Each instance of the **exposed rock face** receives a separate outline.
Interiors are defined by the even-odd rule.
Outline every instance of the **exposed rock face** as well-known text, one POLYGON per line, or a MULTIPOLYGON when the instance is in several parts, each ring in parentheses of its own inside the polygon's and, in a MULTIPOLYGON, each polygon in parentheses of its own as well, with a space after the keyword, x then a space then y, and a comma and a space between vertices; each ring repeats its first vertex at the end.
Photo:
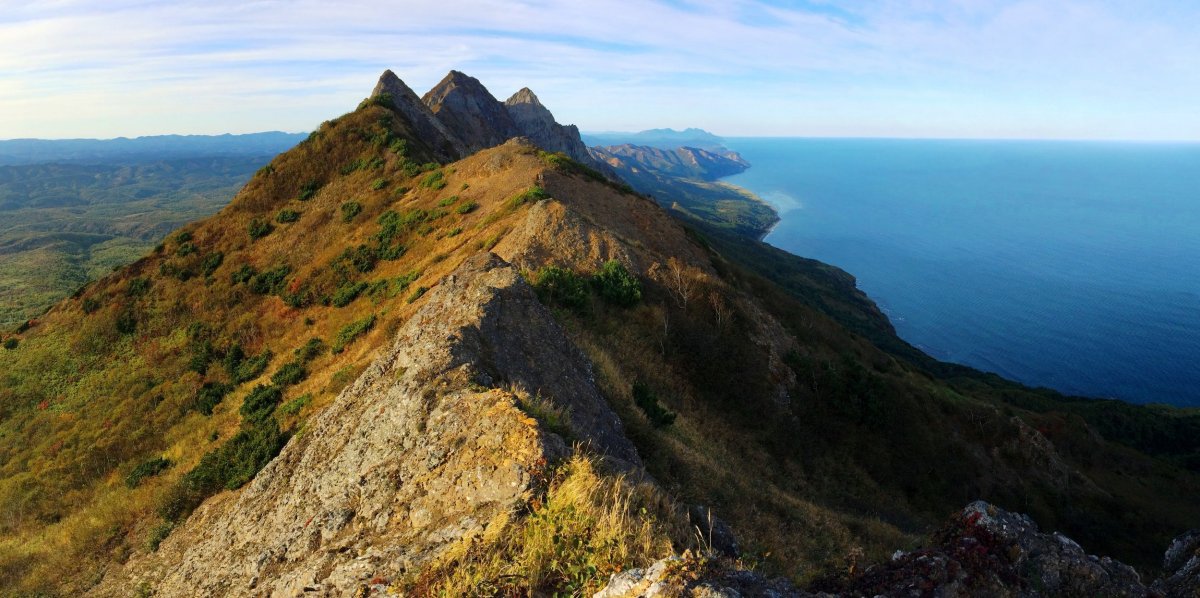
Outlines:
POLYGON ((411 89, 390 70, 386 70, 381 76, 371 96, 390 95, 395 108, 408 119, 416 135, 433 149, 441 160, 452 161, 466 156, 468 152, 464 143, 442 123, 411 89))
POLYGON ((463 141, 469 154, 479 150, 502 144, 510 138, 520 136, 522 132, 503 105, 476 79, 457 71, 451 71, 446 77, 421 98, 424 103, 440 121, 463 141))
POLYGON ((392 347, 384 353, 237 495, 223 495, 207 502, 153 554, 133 560, 125 569, 111 573, 95 594, 127 597, 143 581, 161 596, 228 595, 348 595, 429 562, 455 541, 482 532, 490 522, 501 521, 527 497, 547 463, 567 453, 563 439, 547 431, 521 407, 528 396, 537 395, 543 406, 567 412, 572 434, 625 467, 640 468, 640 459, 593 383, 590 367, 514 268, 492 254, 473 256, 431 291, 426 305, 401 328, 392 347), (509 392, 519 386, 529 394, 509 392))
POLYGON ((664 149, 653 147, 624 144, 619 146, 596 147, 589 148, 593 157, 619 171, 651 171, 675 177, 694 178, 710 181, 742 172, 750 166, 738 153, 729 150, 713 151, 691 147, 680 147, 672 149, 664 149))
POLYGON ((1165 554, 1163 566, 1163 576, 1153 585, 1154 589, 1169 597, 1192 598, 1200 597, 1200 529, 1190 531, 1174 540, 1165 554))
POLYGON ((557 123, 549 110, 543 105, 529 88, 523 88, 504 102, 505 108, 523 135, 545 150, 553 152, 562 152, 579 162, 590 164, 593 160, 581 138, 578 128, 573 125, 564 126, 557 123))
POLYGON ((1075 542, 1063 535, 1042 533, 1028 516, 1006 512, 980 500, 968 506, 936 537, 934 546, 910 553, 897 553, 890 563, 871 567, 839 593, 856 596, 928 596, 955 597, 984 596, 1106 596, 1137 597, 1151 595, 1134 569, 1110 558, 1090 556, 1075 542))

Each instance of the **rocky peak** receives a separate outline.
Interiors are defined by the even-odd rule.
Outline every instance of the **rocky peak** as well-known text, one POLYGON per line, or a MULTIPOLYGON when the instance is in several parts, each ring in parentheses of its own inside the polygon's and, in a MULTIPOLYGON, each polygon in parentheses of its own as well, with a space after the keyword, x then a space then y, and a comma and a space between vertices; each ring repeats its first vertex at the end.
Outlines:
POLYGON ((540 101, 534 92, 526 87, 518 91, 504 102, 505 107, 522 134, 547 151, 564 153, 577 161, 599 168, 600 164, 593 159, 582 140, 578 130, 574 125, 561 125, 555 121, 554 116, 540 101))
POLYGON ((429 146, 439 158, 445 161, 452 161, 463 157, 468 153, 464 143, 440 121, 435 117, 433 113, 407 85, 389 69, 384 71, 372 92, 371 97, 386 95, 390 96, 394 106, 410 123, 417 137, 429 146))
POLYGON ((501 144, 513 137, 520 136, 521 132, 503 105, 476 79, 453 69, 433 88, 422 97, 422 101, 441 122, 463 140, 469 153, 501 144))

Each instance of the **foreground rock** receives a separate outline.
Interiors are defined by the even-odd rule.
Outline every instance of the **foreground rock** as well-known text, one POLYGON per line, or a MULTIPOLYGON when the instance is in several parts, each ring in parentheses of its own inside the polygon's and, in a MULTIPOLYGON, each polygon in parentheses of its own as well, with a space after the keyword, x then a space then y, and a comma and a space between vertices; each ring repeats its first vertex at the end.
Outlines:
POLYGON ((319 415, 241 493, 221 495, 207 502, 154 553, 131 561, 125 568, 110 573, 94 594, 126 597, 147 588, 159 596, 275 595, 342 596, 383 588, 395 578, 434 559, 452 543, 481 532, 527 498, 549 462, 566 454, 565 442, 529 415, 529 401, 537 401, 537 410, 564 413, 572 436, 628 468, 639 468, 640 459, 593 383, 590 368, 514 268, 490 253, 469 259, 430 293, 426 304, 398 333, 394 345, 319 415))
POLYGON ((824 587, 838 594, 857 596, 928 596, 951 597, 987 596, 1122 596, 1134 597, 1151 595, 1134 569, 1117 561, 1089 555, 1077 543, 1059 533, 1043 534, 1028 516, 1007 512, 980 500, 968 506, 948 526, 935 536, 933 546, 909 553, 897 553, 889 563, 869 568, 846 587, 824 587))
POLYGON ((1156 581, 1153 588, 1167 596, 1193 598, 1200 597, 1200 528, 1189 532, 1174 540, 1164 556, 1163 577, 1156 581))

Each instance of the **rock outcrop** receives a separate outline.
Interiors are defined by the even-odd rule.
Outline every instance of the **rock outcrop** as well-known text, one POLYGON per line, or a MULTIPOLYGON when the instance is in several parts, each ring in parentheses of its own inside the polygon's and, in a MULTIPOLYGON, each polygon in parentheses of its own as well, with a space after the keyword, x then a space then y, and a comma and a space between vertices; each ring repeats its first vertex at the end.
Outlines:
POLYGON ((451 71, 439 83, 421 98, 424 103, 440 121, 464 142, 468 154, 504 143, 509 139, 523 134, 503 105, 476 79, 457 71, 451 71))
POLYGON ((94 592, 98 595, 128 596, 139 586, 152 587, 158 596, 231 595, 309 595, 344 596, 380 585, 431 560, 456 541, 482 532, 492 521, 503 521, 528 496, 549 463, 569 452, 564 441, 529 414, 555 413, 564 418, 572 436, 626 469, 640 469, 641 462, 617 418, 594 386, 591 368, 514 268, 490 253, 470 258, 429 293, 428 303, 399 330, 395 341, 333 404, 317 415, 243 491, 209 500, 163 543, 159 551, 133 560, 123 569, 113 571, 94 592))
POLYGON ((1080 545, 1064 535, 1042 533, 1028 516, 1008 512, 979 500, 968 506, 945 528, 935 536, 933 546, 909 553, 897 552, 890 562, 868 568, 847 587, 823 589, 854 596, 931 596, 948 597, 995 596, 1109 596, 1136 597, 1152 595, 1133 568, 1109 558, 1088 555, 1080 545))
POLYGON ((1153 589, 1168 597, 1193 598, 1200 597, 1200 528, 1188 532, 1175 539, 1168 549, 1164 557, 1162 577, 1153 584, 1153 589))
POLYGON ((372 98, 386 94, 391 97, 392 103, 398 112, 407 118, 416 136, 430 147, 441 160, 448 161, 457 160, 469 154, 467 147, 456 135, 445 126, 409 87, 390 70, 385 70, 372 92, 372 98))
POLYGON ((540 147, 551 152, 561 152, 582 163, 591 163, 593 160, 575 125, 561 125, 556 122, 552 114, 529 88, 522 88, 504 102, 504 106, 521 133, 540 147))

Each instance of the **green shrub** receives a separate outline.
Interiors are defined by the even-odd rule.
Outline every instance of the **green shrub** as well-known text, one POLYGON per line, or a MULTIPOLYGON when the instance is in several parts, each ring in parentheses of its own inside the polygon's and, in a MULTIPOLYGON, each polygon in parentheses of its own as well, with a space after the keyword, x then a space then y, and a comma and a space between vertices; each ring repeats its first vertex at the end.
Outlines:
POLYGON ((244 420, 253 422, 264 420, 272 415, 282 396, 282 392, 279 387, 272 385, 263 385, 259 384, 244 399, 239 411, 244 420))
POLYGON ((309 180, 302 185, 299 191, 298 198, 301 201, 307 201, 315 196, 321 185, 317 180, 309 180))
POLYGON ((355 300, 368 286, 368 283, 359 281, 361 282, 348 282, 340 286, 334 293, 332 297, 331 302, 334 307, 345 307, 355 300))
POLYGON ((341 329, 336 336, 331 350, 335 354, 341 353, 347 345, 373 328, 377 316, 373 314, 365 318, 351 323, 341 329))
POLYGON ((588 299, 587 281, 573 271, 555 266, 544 266, 535 274, 534 288, 541 300, 546 303, 551 303, 578 310, 586 307, 588 299))
POLYGON ((101 307, 101 303, 93 297, 88 297, 82 301, 81 306, 82 311, 86 314, 91 314, 97 311, 101 307))
POLYGON ((3 343, 3 347, 7 350, 15 350, 19 345, 19 340, 15 337, 10 337, 5 339, 3 343))
POLYGON ((607 302, 624 307, 630 307, 638 303, 641 299, 642 294, 640 281, 634 276, 617 260, 610 260, 605 263, 598 272, 593 275, 592 282, 601 297, 607 302))
POLYGON ((375 268, 378 257, 377 252, 364 244, 361 244, 355 248, 344 250, 335 261, 342 263, 349 263, 356 270, 361 273, 365 273, 369 272, 375 268))
POLYGON ((223 252, 218 251, 205 257, 201 264, 201 269, 206 277, 214 274, 216 270, 223 262, 224 255, 223 252))
POLYGON ((539 201, 550 197, 548 193, 541 187, 536 185, 512 198, 507 202, 507 207, 511 208, 515 208, 525 204, 539 201))
POLYGON ((677 416, 662 406, 651 389, 641 382, 635 382, 632 388, 632 393, 635 403, 643 412, 654 427, 659 428, 671 425, 677 416))
POLYGON ((123 334, 131 334, 136 331, 137 323, 137 317, 131 308, 125 308, 119 312, 115 320, 115 327, 118 333, 123 334))
POLYGON ((248 226, 248 233, 252 241, 253 240, 257 240, 273 232, 274 228, 270 223, 258 218, 256 218, 251 220, 248 226))
POLYGON ((218 382, 206 382, 197 393, 193 400, 191 407, 206 416, 211 416, 215 408, 234 387, 231 385, 218 382))
POLYGON ((280 223, 292 223, 298 221, 301 214, 299 211, 288 209, 282 209, 276 216, 276 221, 280 223))
POLYGON ((380 190, 387 186, 390 182, 383 178, 378 178, 371 182, 371 190, 380 190))
POLYGON ((278 409, 278 411, 286 415, 295 415, 311 402, 312 396, 311 394, 306 393, 281 405, 278 409))
POLYGON ((180 257, 185 257, 193 254, 198 251, 197 247, 191 242, 187 242, 178 246, 176 250, 176 255, 180 257))
POLYGON ((455 227, 446 233, 446 238, 451 238, 457 236, 463 232, 462 227, 455 227))
POLYGON ((374 106, 378 106, 390 109, 394 109, 394 103, 392 95, 385 92, 365 99, 359 104, 358 109, 360 110, 367 107, 374 106))
POLYGON ((293 361, 285 364, 271 376, 271 380, 274 385, 281 388, 294 385, 300 382, 306 378, 308 374, 301 362, 293 361))
POLYGON ((193 234, 189 231, 181 231, 175 235, 174 240, 179 245, 185 244, 193 240, 193 234))
POLYGON ((231 283, 235 285, 249 282, 251 280, 258 274, 257 270, 248 264, 244 264, 231 274, 231 283))
MULTIPOLYGON (((175 525, 170 522, 164 521, 152 527, 148 535, 146 544, 149 551, 156 552, 161 544, 170 534, 175 525)), ((153 595, 152 591, 151 593, 144 594, 148 596, 153 595)), ((139 588, 139 595, 141 593, 139 588)))
POLYGON ((327 348, 324 342, 319 338, 310 338, 304 345, 297 349, 294 354, 296 358, 302 362, 306 363, 324 354, 327 348))
POLYGON ((439 170, 430 173, 423 177, 419 184, 422 188, 426 188, 438 190, 443 189, 447 184, 444 173, 439 170))
POLYGON ((235 489, 246 483, 280 451, 287 440, 274 419, 269 417, 244 426, 240 431, 221 446, 205 454, 197 466, 183 476, 167 495, 158 512, 169 522, 183 521, 204 499, 223 489, 235 489))
POLYGON ((459 198, 456 194, 439 201, 437 206, 442 208, 447 207, 454 204, 459 198))
POLYGON ((234 344, 226 353, 223 363, 225 369, 234 383, 239 384, 257 378, 266 368, 273 356, 272 352, 268 349, 264 349, 262 353, 251 358, 246 358, 240 345, 234 344))
POLYGON ((469 201, 456 207, 455 212, 459 214, 467 214, 473 211, 478 208, 478 204, 473 201, 469 201))
POLYGON ((407 152, 407 140, 403 138, 395 138, 389 145, 389 150, 399 156, 404 156, 407 152))
POLYGON ((144 478, 158 475, 172 465, 172 462, 162 457, 158 457, 144 462, 137 466, 126 476, 125 481, 126 487, 132 489, 137 487, 144 478))
POLYGON ((290 267, 286 265, 281 265, 269 270, 256 274, 251 281, 249 287, 252 292, 261 295, 270 295, 280 293, 285 287, 286 280, 291 271, 290 267))
POLYGON ((406 300, 406 303, 410 304, 414 302, 424 295, 428 291, 428 287, 422 286, 418 286, 414 291, 406 300))
POLYGON ((347 223, 353 221, 356 216, 362 212, 362 205, 356 201, 350 201, 342 204, 340 208, 342 217, 342 222, 347 223))
POLYGON ((150 288, 151 282, 148 278, 135 278, 130 280, 126 289, 126 296, 131 297, 139 297, 145 295, 150 288))

